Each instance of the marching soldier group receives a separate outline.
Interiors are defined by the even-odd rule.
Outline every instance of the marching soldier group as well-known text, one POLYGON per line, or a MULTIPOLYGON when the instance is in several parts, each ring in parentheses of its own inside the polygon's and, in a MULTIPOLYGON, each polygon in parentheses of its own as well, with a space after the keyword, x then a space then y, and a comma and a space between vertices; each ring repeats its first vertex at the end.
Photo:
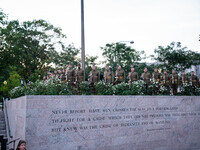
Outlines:
POLYGON ((75 83, 79 83, 83 81, 84 81, 84 72, 81 68, 81 66, 82 65, 78 64, 78 67, 76 71, 72 68, 72 64, 69 64, 67 71, 64 68, 61 72, 61 70, 57 71, 55 70, 53 75, 53 73, 49 73, 48 76, 44 76, 43 78, 43 82, 47 81, 46 80, 51 78, 55 80, 58 79, 59 79, 63 82, 68 82, 70 86, 71 85, 74 85, 75 83))
MULTIPOLYGON (((178 85, 183 86, 184 83, 191 83, 194 89, 195 88, 200 86, 200 82, 198 78, 194 73, 193 70, 190 77, 186 76, 184 71, 183 71, 181 76, 180 77, 176 74, 175 70, 172 70, 172 74, 169 75, 165 69, 163 75, 159 72, 157 68, 155 68, 153 74, 152 72, 152 76, 148 71, 147 68, 144 68, 144 72, 142 73, 140 77, 139 76, 137 72, 135 72, 134 67, 132 67, 130 72, 127 77, 129 79, 128 83, 132 83, 137 81, 140 79, 144 81, 146 89, 148 89, 149 85, 151 85, 152 81, 158 83, 158 85, 155 90, 155 94, 159 94, 160 86, 160 85, 164 86, 167 90, 169 95, 170 94, 170 90, 172 95, 177 95, 178 85)), ((67 82, 72 86, 76 84, 77 85, 85 79, 84 75, 84 71, 81 69, 81 65, 79 63, 78 68, 76 71, 73 69, 71 64, 69 64, 68 69, 65 73, 65 70, 61 71, 59 69, 58 73, 54 71, 54 77, 56 78, 60 78, 63 82, 67 82)), ((107 66, 106 66, 104 74, 104 81, 105 83, 114 85, 115 84, 119 84, 125 82, 125 71, 119 65, 115 73, 107 66)), ((96 66, 93 65, 92 68, 88 76, 88 81, 89 81, 92 93, 95 94, 95 91, 94 84, 100 81, 100 72, 96 70, 96 66)), ((46 79, 44 76, 43 80, 45 81, 46 79)))

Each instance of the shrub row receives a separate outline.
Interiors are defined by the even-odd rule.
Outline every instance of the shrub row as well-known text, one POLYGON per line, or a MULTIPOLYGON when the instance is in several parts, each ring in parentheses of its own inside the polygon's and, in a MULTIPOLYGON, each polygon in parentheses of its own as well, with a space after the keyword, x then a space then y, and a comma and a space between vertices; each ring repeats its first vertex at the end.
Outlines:
MULTIPOLYGON (((79 86, 70 86, 69 83, 62 83, 62 82, 58 80, 56 81, 48 80, 44 83, 40 81, 36 81, 35 83, 30 83, 26 85, 22 85, 16 87, 10 91, 10 96, 11 98, 15 98, 26 95, 93 95, 94 93, 91 92, 91 90, 89 82, 85 81, 79 84, 79 86)), ((94 86, 95 88, 95 95, 157 95, 155 94, 164 95, 168 95, 169 92, 168 89, 158 83, 154 82, 148 87, 148 89, 145 88, 145 83, 141 80, 138 81, 130 84, 126 83, 123 83, 115 85, 106 84, 102 81, 95 84, 94 86), (155 93, 156 89, 158 89, 158 85, 160 87, 159 89, 159 93, 155 93)), ((189 84, 184 84, 179 90, 178 95, 200 95, 200 88, 195 87, 191 87, 193 86, 189 84)))

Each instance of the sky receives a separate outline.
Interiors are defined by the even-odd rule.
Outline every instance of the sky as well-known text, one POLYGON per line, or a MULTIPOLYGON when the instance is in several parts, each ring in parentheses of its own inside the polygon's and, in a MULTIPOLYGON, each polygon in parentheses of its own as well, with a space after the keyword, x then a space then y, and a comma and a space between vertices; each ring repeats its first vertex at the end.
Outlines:
MULTIPOLYGON (((134 41, 134 44, 127 43, 127 45, 139 51, 144 50, 148 56, 149 55, 153 54, 155 48, 156 48, 160 45, 165 46, 169 45, 172 41, 181 42, 183 47, 185 46, 194 51, 200 52, 200 0, 84 0, 85 18, 85 44, 86 54, 94 56, 98 56, 102 59, 101 54, 102 52, 100 48, 104 46, 108 43, 123 41, 134 41)), ((8 13, 9 20, 14 20, 18 19, 20 22, 35 19, 43 19, 58 27, 62 27, 63 33, 67 35, 66 44, 74 43, 75 47, 80 48, 81 46, 81 7, 80 0, 1 0, 0 6, 7 15, 8 13)))

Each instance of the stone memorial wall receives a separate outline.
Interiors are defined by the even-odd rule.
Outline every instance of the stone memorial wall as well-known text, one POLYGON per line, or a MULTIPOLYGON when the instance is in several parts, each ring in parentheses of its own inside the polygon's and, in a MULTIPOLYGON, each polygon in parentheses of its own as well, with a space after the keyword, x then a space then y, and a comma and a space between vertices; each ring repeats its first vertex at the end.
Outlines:
POLYGON ((27 149, 30 150, 100 150, 191 150, 200 150, 200 97, 196 96, 193 97, 181 96, 101 96, 27 96, 11 100, 7 102, 7 105, 9 120, 14 138, 19 138, 27 140, 27 149))

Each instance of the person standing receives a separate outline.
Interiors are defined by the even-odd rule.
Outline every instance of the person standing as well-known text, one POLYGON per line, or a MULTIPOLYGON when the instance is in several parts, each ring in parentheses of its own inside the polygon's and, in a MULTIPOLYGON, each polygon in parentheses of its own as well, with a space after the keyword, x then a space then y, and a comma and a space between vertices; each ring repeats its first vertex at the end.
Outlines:
POLYGON ((195 88, 199 86, 199 81, 198 77, 194 74, 194 71, 192 71, 190 79, 190 81, 193 87, 195 88))
POLYGON ((172 69, 172 74, 170 76, 170 82, 172 91, 172 95, 177 95, 178 86, 179 80, 178 74, 176 74, 174 69, 172 69))
POLYGON ((26 150, 26 141, 22 140, 21 139, 18 143, 16 150, 26 150))
POLYGON ((161 75, 158 71, 157 68, 155 68, 153 74, 152 72, 152 77, 155 82, 159 82, 160 83, 161 75))
POLYGON ((159 94, 160 87, 160 83, 161 75, 158 71, 157 68, 154 68, 154 72, 152 73, 152 77, 153 81, 157 83, 158 85, 155 89, 155 93, 156 95, 159 94))
POLYGON ((84 80, 84 71, 85 70, 81 69, 81 64, 78 64, 78 69, 76 71, 76 82, 79 83, 83 82, 84 80))
POLYGON ((161 78, 162 82, 161 80, 163 86, 166 88, 167 88, 167 94, 170 95, 170 76, 168 75, 166 70, 164 70, 164 73, 162 77, 161 78))
POLYGON ((67 72, 67 81, 71 87, 72 85, 73 87, 75 80, 75 72, 73 68, 72 69, 72 64, 69 64, 67 72))
POLYGON ((150 80, 151 76, 149 72, 146 71, 148 71, 147 68, 144 68, 144 73, 142 73, 141 77, 141 81, 142 79, 145 83, 146 89, 147 91, 149 84, 150 86, 150 80))
POLYGON ((106 69, 104 73, 104 82, 108 84, 113 84, 114 80, 113 70, 112 72, 108 66, 106 66, 106 69))
POLYGON ((185 71, 183 71, 181 76, 180 79, 180 83, 182 87, 184 83, 188 83, 189 82, 189 78, 185 75, 185 71))
POLYGON ((100 81, 100 75, 99 71, 96 70, 96 66, 94 64, 92 67, 92 71, 90 71, 88 78, 89 83, 90 81, 90 85, 92 93, 93 94, 95 94, 95 88, 94 84, 100 81))
POLYGON ((130 83, 137 81, 138 81, 138 73, 134 71, 134 67, 131 67, 131 71, 128 76, 129 80, 129 84, 130 83))
POLYGON ((115 75, 116 81, 115 79, 116 84, 118 84, 124 82, 125 82, 125 74, 124 70, 122 70, 120 65, 119 64, 117 71, 116 69, 115 75))

